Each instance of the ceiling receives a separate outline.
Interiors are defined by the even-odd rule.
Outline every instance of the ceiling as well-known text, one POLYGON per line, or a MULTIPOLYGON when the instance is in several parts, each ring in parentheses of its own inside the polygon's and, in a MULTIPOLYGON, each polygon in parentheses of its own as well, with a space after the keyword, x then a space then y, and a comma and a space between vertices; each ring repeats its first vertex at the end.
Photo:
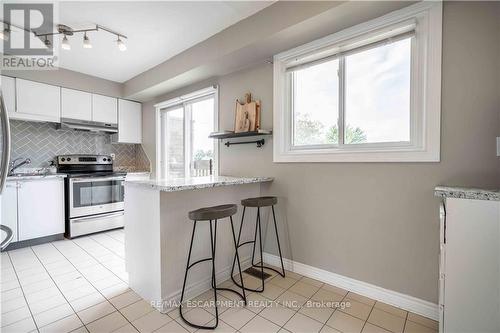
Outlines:
POLYGON ((104 26, 127 36, 127 51, 123 52, 119 51, 115 44, 116 37, 104 32, 92 32, 88 34, 92 44, 93 49, 84 49, 82 45, 82 35, 76 35, 70 38, 71 51, 60 50, 60 67, 117 82, 123 82, 161 63, 243 19, 252 15, 270 5, 271 1, 238 1, 231 2, 217 1, 209 2, 205 1, 195 2, 190 1, 180 2, 159 1, 151 2, 140 1, 126 2, 60 2, 58 19, 55 23, 63 23, 75 29, 89 28, 95 23, 104 26))

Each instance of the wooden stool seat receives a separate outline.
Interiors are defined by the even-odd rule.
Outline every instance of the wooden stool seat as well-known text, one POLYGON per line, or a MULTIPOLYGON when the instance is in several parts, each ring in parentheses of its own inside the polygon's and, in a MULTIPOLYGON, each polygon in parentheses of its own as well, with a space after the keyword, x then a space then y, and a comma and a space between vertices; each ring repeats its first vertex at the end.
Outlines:
POLYGON ((234 204, 224 204, 226 205, 221 205, 209 207, 202 208, 192 211, 188 212, 189 219, 196 221, 204 221, 215 220, 225 218, 234 215, 237 211, 237 206, 234 204))
POLYGON ((242 206, 247 207, 262 207, 273 206, 277 204, 277 197, 273 196, 265 196, 263 197, 259 197, 243 199, 241 202, 242 206))

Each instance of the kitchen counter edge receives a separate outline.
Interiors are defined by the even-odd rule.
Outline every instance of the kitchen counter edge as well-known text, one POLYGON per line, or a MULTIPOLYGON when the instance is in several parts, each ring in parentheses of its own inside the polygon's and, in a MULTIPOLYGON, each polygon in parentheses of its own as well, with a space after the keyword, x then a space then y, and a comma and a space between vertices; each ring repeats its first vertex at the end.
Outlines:
POLYGON ((163 192, 172 192, 210 188, 224 186, 249 184, 258 183, 271 182, 275 179, 272 177, 234 177, 220 176, 215 178, 209 177, 201 177, 198 179, 177 179, 170 182, 163 180, 126 180, 125 184, 129 186, 140 187, 156 190, 163 192), (197 182, 192 182, 194 180, 197 182))
POLYGON ((68 176, 65 174, 61 174, 57 173, 59 174, 33 175, 12 176, 7 176, 7 182, 21 181, 26 180, 41 180, 59 178, 65 178, 68 176))
POLYGON ((434 191, 435 197, 448 198, 457 198, 468 199, 481 200, 496 201, 500 201, 500 190, 489 190, 485 189, 464 187, 452 186, 437 186, 434 191))

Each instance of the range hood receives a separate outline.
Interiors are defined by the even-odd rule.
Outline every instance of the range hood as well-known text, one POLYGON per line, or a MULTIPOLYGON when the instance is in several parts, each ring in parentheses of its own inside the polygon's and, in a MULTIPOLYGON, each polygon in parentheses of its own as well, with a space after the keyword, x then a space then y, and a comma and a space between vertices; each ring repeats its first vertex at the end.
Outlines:
POLYGON ((58 129, 71 129, 75 130, 96 132, 113 133, 118 133, 118 125, 116 124, 105 123, 92 121, 78 120, 77 119, 61 118, 61 123, 56 125, 58 129))

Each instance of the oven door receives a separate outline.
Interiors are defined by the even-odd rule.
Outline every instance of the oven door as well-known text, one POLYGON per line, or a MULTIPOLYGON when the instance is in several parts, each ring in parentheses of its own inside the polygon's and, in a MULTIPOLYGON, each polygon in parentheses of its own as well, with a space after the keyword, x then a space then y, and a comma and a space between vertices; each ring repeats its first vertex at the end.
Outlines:
POLYGON ((112 212, 124 209, 124 183, 125 177, 121 176, 109 177, 93 177, 69 178, 69 218, 79 217, 112 212))

